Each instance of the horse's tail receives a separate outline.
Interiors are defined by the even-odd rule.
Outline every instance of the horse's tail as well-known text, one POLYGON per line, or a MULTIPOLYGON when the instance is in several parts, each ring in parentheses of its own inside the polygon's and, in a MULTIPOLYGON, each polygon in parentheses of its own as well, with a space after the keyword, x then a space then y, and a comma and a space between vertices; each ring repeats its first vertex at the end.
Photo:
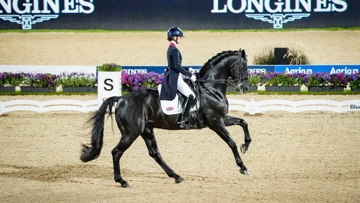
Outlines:
POLYGON ((103 144, 104 121, 106 119, 104 119, 107 109, 109 109, 109 114, 107 115, 111 116, 112 112, 112 108, 115 102, 116 102, 121 98, 119 97, 110 97, 103 102, 99 109, 99 110, 92 114, 90 118, 87 122, 87 124, 92 125, 91 138, 91 146, 88 146, 84 144, 82 144, 82 150, 80 158, 81 161, 86 162, 93 160, 99 157, 103 144))

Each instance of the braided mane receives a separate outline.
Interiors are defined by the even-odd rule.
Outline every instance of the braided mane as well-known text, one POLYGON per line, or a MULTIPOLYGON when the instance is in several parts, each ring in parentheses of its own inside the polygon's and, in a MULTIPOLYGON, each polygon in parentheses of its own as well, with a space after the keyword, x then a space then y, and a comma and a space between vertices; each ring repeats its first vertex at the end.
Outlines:
POLYGON ((217 54, 207 61, 201 68, 200 73, 203 71, 207 71, 205 70, 208 69, 213 65, 217 64, 218 63, 226 57, 235 53, 240 53, 239 50, 234 50, 236 51, 227 50, 229 51, 224 51, 217 54))

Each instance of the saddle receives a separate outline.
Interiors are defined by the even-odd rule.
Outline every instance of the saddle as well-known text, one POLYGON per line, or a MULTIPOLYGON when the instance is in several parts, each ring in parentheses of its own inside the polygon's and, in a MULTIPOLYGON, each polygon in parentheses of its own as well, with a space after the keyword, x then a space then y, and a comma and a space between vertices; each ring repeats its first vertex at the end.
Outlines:
MULTIPOLYGON (((181 115, 185 110, 185 103, 187 99, 188 98, 179 92, 178 91, 175 97, 172 101, 162 100, 160 100, 160 102, 161 108, 164 114, 169 115, 173 115, 177 114, 181 115)), ((190 110, 189 115, 190 113, 189 119, 186 123, 178 121, 178 125, 179 123, 181 128, 190 129, 197 129, 198 127, 197 122, 198 118, 198 114, 197 112, 200 105, 199 97, 197 95, 196 98, 196 105, 193 106, 190 110)), ((183 80, 186 81, 189 86, 196 95, 196 91, 194 89, 193 85, 189 81, 183 80)), ((161 83, 158 87, 158 91, 160 95, 161 92, 161 83)))

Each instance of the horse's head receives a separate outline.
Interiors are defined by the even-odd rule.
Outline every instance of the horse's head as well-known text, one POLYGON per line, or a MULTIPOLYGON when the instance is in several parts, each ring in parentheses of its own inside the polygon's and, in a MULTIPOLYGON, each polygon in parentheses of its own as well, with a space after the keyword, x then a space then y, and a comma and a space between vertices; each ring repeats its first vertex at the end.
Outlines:
POLYGON ((235 59, 232 63, 230 69, 230 76, 233 80, 235 86, 235 90, 241 93, 243 93, 248 90, 247 84, 248 86, 248 72, 247 57, 245 52, 246 51, 241 49, 240 48, 238 57, 235 57, 235 59))
POLYGON ((220 53, 208 60, 200 70, 198 77, 198 80, 204 82, 211 82, 215 87, 219 87, 221 83, 222 84, 227 83, 229 77, 231 77, 235 86, 235 90, 242 93, 247 91, 248 78, 248 74, 247 69, 248 69, 247 62, 247 57, 245 51, 241 49, 238 51, 224 51, 220 53))

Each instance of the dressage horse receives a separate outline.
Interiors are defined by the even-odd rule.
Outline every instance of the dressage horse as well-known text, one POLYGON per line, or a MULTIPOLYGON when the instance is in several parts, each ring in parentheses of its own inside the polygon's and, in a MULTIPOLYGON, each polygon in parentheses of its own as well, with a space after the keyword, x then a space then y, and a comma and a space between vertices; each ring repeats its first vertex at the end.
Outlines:
MULTIPOLYGON (((123 96, 110 97, 104 101, 97 111, 93 114, 87 123, 92 126, 91 137, 91 146, 83 145, 80 161, 87 162, 96 159, 100 154, 103 144, 104 122, 104 116, 108 110, 111 117, 112 112, 112 107, 115 106, 115 118, 119 129, 121 133, 121 138, 119 142, 112 151, 114 175, 115 182, 119 182, 122 187, 130 187, 128 183, 122 178, 120 168, 120 159, 124 153, 139 136, 143 138, 146 144, 150 156, 159 164, 169 177, 174 178, 176 183, 181 183, 184 179, 173 171, 164 161, 159 151, 153 129, 158 128, 172 130, 182 130, 177 123, 179 115, 167 115, 163 113, 160 105, 159 94, 157 90, 150 89, 133 91, 123 96)), ((227 83, 231 78, 237 92, 245 92, 247 89, 248 78, 247 65, 247 57, 244 49, 233 51, 224 51, 214 56, 206 62, 197 75, 197 79, 194 84, 200 104, 197 112, 198 128, 208 127, 219 135, 230 147, 235 159, 236 163, 240 168, 240 172, 245 175, 249 175, 248 171, 244 164, 238 152, 236 144, 225 127, 226 126, 238 125, 242 127, 244 132, 245 142, 240 148, 243 154, 247 151, 251 140, 247 124, 243 119, 234 117, 227 115, 228 111, 228 102, 226 96, 227 83)))

